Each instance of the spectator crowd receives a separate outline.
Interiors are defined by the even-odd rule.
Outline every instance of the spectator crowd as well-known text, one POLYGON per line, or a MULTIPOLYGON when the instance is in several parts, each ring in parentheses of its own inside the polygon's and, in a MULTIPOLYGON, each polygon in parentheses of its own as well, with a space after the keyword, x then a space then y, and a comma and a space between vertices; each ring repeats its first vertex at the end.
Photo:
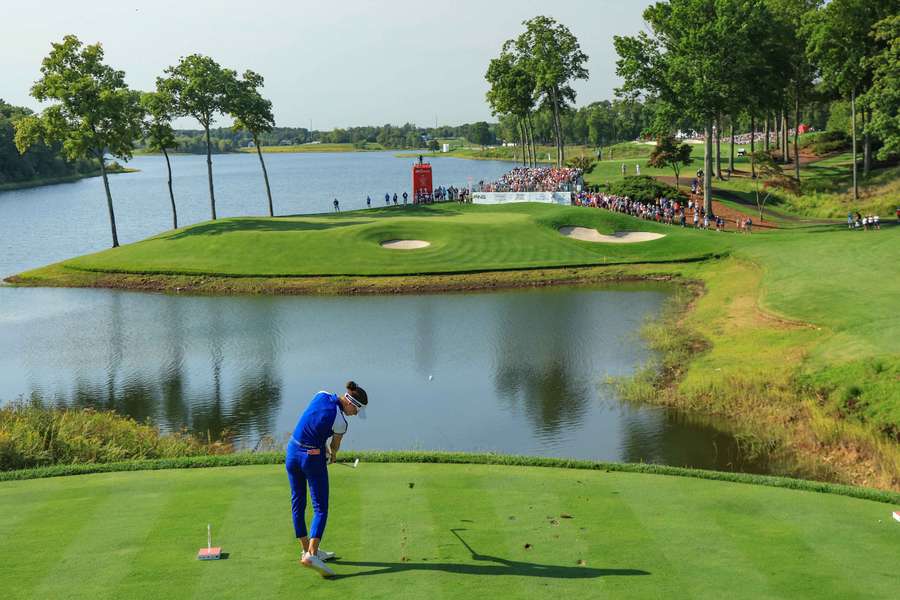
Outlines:
POLYGON ((479 182, 479 190, 483 192, 557 192, 574 191, 576 187, 582 183, 582 173, 580 169, 574 168, 539 167, 517 167, 500 177, 497 181, 488 183, 483 181, 479 182))
MULTIPOLYGON (((573 205, 604 209, 663 224, 709 230, 713 228, 717 231, 726 231, 727 223, 725 217, 709 215, 700 203, 691 199, 686 202, 680 199, 658 198, 653 202, 633 200, 627 196, 596 192, 581 192, 573 196, 573 205)), ((740 216, 734 220, 738 232, 745 233, 752 233, 752 218, 740 216)))

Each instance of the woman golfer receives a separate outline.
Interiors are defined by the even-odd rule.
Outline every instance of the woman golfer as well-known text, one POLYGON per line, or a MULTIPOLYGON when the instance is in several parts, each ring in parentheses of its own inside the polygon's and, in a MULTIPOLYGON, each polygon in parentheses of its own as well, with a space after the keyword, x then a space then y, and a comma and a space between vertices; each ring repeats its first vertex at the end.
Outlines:
POLYGON ((346 383, 347 392, 340 396, 323 391, 316 394, 300 418, 288 444, 286 455, 286 468, 291 489, 291 501, 294 531, 304 550, 300 561, 302 565, 315 570, 324 577, 333 576, 333 571, 323 562, 334 557, 334 553, 320 550, 319 545, 327 522, 329 489, 327 463, 335 461, 343 436, 348 430, 347 416, 358 416, 363 419, 368 400, 366 392, 353 381, 346 383), (310 531, 306 529, 305 514, 307 499, 307 483, 312 502, 313 514, 310 531), (326 442, 330 436, 330 457, 326 452, 326 442))

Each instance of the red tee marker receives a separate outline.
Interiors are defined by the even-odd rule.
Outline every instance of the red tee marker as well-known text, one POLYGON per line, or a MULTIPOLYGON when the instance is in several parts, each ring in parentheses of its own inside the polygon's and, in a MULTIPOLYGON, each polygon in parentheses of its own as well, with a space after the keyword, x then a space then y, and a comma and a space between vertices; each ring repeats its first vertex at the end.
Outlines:
POLYGON ((199 549, 197 556, 197 560, 219 560, 221 557, 221 547, 211 547, 211 527, 208 523, 207 530, 207 547, 199 549))

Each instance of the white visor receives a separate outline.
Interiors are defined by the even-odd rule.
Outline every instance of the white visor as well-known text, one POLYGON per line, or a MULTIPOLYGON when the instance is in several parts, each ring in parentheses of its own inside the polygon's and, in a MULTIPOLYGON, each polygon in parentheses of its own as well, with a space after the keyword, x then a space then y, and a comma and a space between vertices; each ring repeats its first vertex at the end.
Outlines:
POLYGON ((355 398, 348 392, 344 394, 345 399, 346 399, 357 408, 358 412, 357 412, 356 416, 362 420, 366 420, 365 410, 365 406, 355 398))

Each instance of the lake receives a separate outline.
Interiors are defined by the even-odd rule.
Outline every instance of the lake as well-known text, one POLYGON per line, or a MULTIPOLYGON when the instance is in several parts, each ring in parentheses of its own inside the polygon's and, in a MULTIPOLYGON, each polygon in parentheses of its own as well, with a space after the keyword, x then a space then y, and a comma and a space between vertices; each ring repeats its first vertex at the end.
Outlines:
MULTIPOLYGON (((428 449, 482 451, 762 471, 766 465, 742 460, 734 437, 708 421, 661 408, 622 404, 606 379, 631 373, 650 357, 638 334, 641 323, 658 313, 671 289, 654 283, 611 286, 437 295, 346 297, 181 297, 102 290, 0 288, 0 402, 32 397, 59 404, 109 408, 173 431, 184 428, 216 438, 229 437, 242 447, 254 447, 263 435, 283 439, 311 397, 321 388, 337 392, 351 377, 368 390, 371 403, 367 422, 352 421, 345 449, 428 449)), ((101 180, 91 180, 0 194, 0 231, 5 254, 0 260, 0 273, 9 274, 108 246, 108 229, 101 180)), ((273 154, 267 157, 278 214, 328 211, 335 195, 346 209, 364 206, 366 194, 383 203, 383 193, 408 190, 411 161, 387 153, 273 154)), ((163 158, 147 156, 132 161, 140 172, 111 178, 123 244, 166 230, 170 220, 163 158)), ((227 155, 214 157, 219 216, 263 214, 267 203, 255 155, 227 155)), ((204 156, 176 156, 176 196, 183 224, 208 218, 204 156)), ((436 184, 465 186, 469 180, 494 179, 513 165, 499 162, 433 159, 436 184)))

